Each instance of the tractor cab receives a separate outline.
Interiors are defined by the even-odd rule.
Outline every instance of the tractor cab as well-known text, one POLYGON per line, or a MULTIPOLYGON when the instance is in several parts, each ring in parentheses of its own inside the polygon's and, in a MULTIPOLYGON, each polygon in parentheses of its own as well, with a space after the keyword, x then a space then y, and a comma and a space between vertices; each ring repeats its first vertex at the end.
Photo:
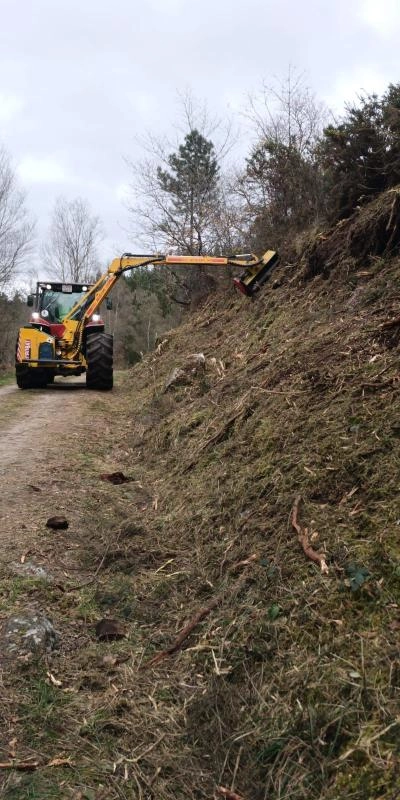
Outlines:
MULTIPOLYGON (((87 293, 91 286, 87 284, 70 284, 47 282, 38 282, 35 295, 28 296, 28 306, 34 306, 31 319, 32 323, 36 323, 40 322, 50 324, 60 324, 70 311, 81 298, 83 294, 87 293)), ((84 306, 81 306, 77 312, 77 320, 82 313, 84 306)))

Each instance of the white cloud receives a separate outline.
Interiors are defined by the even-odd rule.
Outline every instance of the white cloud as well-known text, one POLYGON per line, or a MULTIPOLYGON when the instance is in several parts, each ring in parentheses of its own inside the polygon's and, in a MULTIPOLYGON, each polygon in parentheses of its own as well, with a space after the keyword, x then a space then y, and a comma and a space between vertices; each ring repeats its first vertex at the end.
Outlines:
POLYGON ((391 38, 396 35, 400 28, 400 9, 398 0, 361 0, 359 12, 361 19, 379 35, 386 38, 391 38))
POLYGON ((0 122, 7 123, 21 111, 23 107, 23 103, 22 99, 18 96, 14 94, 0 91, 0 122))
POLYGON ((124 203, 128 201, 132 191, 131 186, 127 183, 120 183, 115 189, 115 197, 119 202, 124 203))
POLYGON ((18 173, 23 182, 32 184, 41 183, 64 183, 68 182, 68 177, 64 168, 57 160, 52 157, 41 157, 27 156, 21 160, 18 166, 18 173))

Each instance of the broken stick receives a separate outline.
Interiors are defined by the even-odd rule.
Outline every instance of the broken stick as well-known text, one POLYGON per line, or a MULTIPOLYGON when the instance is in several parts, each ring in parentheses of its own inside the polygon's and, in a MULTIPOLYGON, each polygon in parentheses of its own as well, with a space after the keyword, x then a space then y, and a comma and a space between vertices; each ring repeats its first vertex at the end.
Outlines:
MULTIPOLYGON (((173 655, 180 650, 185 641, 197 626, 216 608, 223 602, 228 590, 226 589, 213 599, 208 606, 204 607, 198 611, 196 615, 186 624, 170 647, 158 653, 142 665, 142 669, 151 666, 155 666, 166 658, 173 655)), ((238 591, 247 578, 247 571, 245 568, 239 577, 230 588, 229 593, 231 595, 238 591)), ((243 561, 243 566, 249 566, 255 562, 254 556, 250 556, 248 560, 243 561)))
POLYGON ((72 766, 71 758, 56 757, 47 762, 40 761, 36 760, 18 761, 13 760, 5 762, 0 762, 0 770, 3 769, 7 770, 32 771, 39 768, 63 766, 72 766))
POLYGON ((325 558, 325 556, 315 551, 310 544, 308 536, 308 529, 301 527, 298 521, 298 514, 299 506, 302 500, 301 496, 297 496, 294 503, 291 514, 291 522, 292 526, 296 531, 298 536, 298 540, 302 548, 305 555, 311 560, 319 564, 322 574, 328 574, 329 570, 325 558))
POLYGON ((379 327, 382 330, 389 329, 393 327, 396 327, 400 325, 400 317, 396 317, 381 324, 379 327))
POLYGON ((217 793, 222 797, 226 798, 226 800, 244 800, 244 798, 240 795, 233 791, 222 786, 218 786, 217 789, 217 793))
POLYGON ((209 614, 220 602, 220 598, 215 598, 207 607, 203 607, 184 628, 183 628, 173 644, 168 648, 160 652, 148 661, 146 662, 145 667, 149 666, 153 666, 157 664, 161 661, 177 652, 182 646, 185 641, 198 624, 206 618, 209 614))

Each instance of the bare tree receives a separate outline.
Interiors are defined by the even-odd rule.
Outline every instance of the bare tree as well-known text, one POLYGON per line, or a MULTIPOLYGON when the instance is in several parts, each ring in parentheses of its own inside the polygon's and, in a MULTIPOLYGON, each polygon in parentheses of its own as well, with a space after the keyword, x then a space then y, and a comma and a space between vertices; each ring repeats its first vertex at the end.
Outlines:
POLYGON ((247 115, 255 134, 255 139, 243 173, 238 178, 236 190, 243 203, 243 218, 247 218, 249 231, 256 248, 265 246, 268 240, 272 246, 280 246, 285 237, 317 221, 326 214, 326 197, 324 177, 319 165, 317 146, 328 115, 323 105, 317 101, 301 75, 289 68, 287 79, 270 86, 264 84, 260 94, 250 99, 247 115))
POLYGON ((98 246, 103 237, 102 229, 99 217, 92 215, 88 202, 80 198, 69 201, 60 196, 55 203, 48 241, 42 247, 42 255, 50 274, 63 281, 72 281, 76 283, 89 282, 93 280, 99 265, 98 246))
POLYGON ((268 140, 290 148, 295 148, 304 158, 311 153, 322 132, 324 126, 328 120, 328 111, 322 102, 318 101, 310 88, 306 83, 305 76, 290 65, 287 76, 284 80, 276 80, 271 85, 263 81, 261 91, 248 97, 248 108, 244 115, 250 122, 256 137, 256 145, 268 140))
POLYGON ((15 173, 11 165, 9 157, 4 149, 0 149, 0 290, 5 289, 16 276, 19 268, 31 251, 34 231, 34 224, 30 218, 25 205, 25 194, 19 189, 15 173))

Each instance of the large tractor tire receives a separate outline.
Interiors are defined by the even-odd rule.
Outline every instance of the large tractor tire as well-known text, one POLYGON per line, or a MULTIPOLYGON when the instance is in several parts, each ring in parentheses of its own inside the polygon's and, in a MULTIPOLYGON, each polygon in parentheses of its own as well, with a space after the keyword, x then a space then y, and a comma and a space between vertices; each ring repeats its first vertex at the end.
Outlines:
POLYGON ((17 366, 16 371, 16 382, 18 387, 23 390, 30 389, 44 389, 49 381, 46 376, 46 372, 40 371, 38 369, 22 367, 23 368, 17 366))
POLYGON ((34 384, 32 380, 31 371, 29 370, 22 371, 16 368, 16 380, 17 386, 21 389, 25 390, 26 389, 30 389, 34 387, 34 384))
POLYGON ((104 391, 113 389, 113 335, 102 332, 90 335, 87 339, 86 350, 87 371, 86 372, 86 385, 88 389, 104 391))

